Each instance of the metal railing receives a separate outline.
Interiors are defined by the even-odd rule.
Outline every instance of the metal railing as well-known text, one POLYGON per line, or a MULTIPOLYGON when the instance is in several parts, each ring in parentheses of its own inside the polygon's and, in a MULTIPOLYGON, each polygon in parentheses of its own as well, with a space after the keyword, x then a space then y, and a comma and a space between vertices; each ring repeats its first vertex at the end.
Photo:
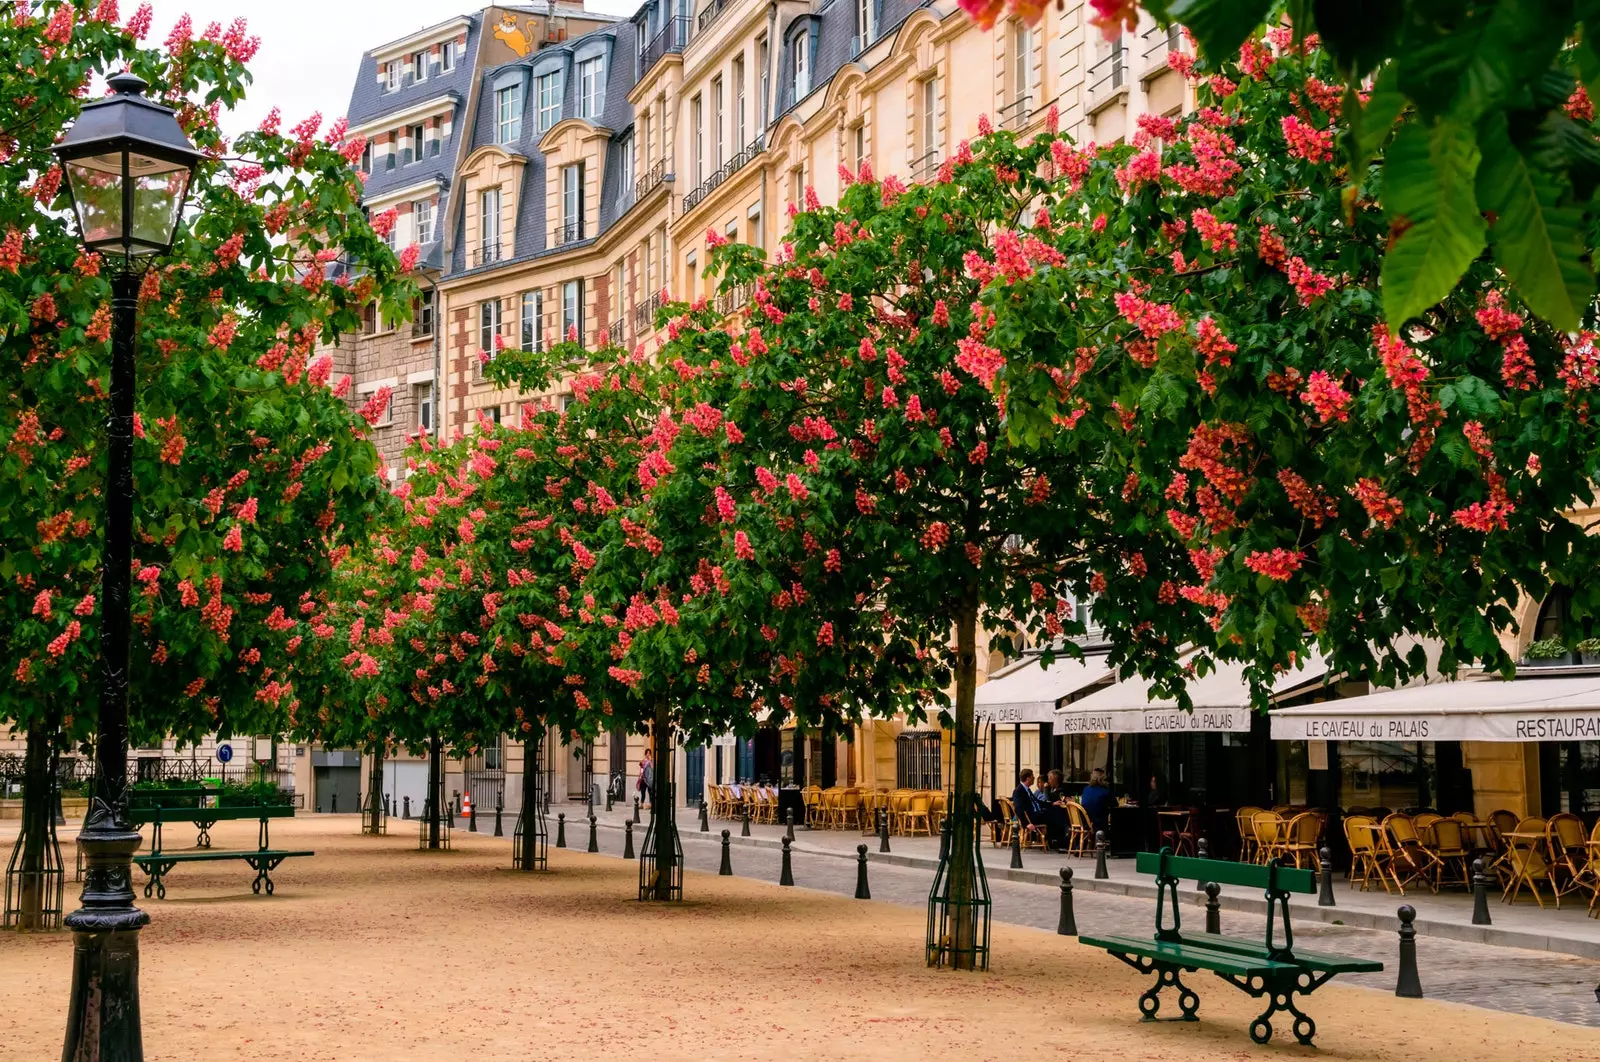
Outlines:
POLYGON ((741 309, 749 302, 750 294, 750 289, 748 285, 740 284, 719 293, 716 297, 714 303, 717 313, 725 316, 733 313, 741 309))
POLYGON ((1165 29, 1158 26, 1151 26, 1140 35, 1141 41, 1146 44, 1141 57, 1148 62, 1158 56, 1164 61, 1166 54, 1181 50, 1182 42, 1181 28, 1176 23, 1165 29))
POLYGON ((937 174, 941 161, 939 149, 933 149, 912 162, 909 167, 910 176, 913 182, 925 183, 933 178, 937 174))
POLYGON ((659 160, 636 181, 635 188, 635 202, 641 201, 663 183, 665 174, 665 159, 659 160))
POLYGON ((996 113, 999 128, 1017 130, 1026 126, 1031 114, 1031 95, 1025 95, 1019 97, 1011 103, 999 109, 996 113))
POLYGON ((483 242, 469 252, 469 267, 475 267, 500 261, 503 257, 501 241, 495 241, 483 242))
POLYGON ((551 240, 551 246, 558 246, 579 241, 586 238, 582 219, 575 219, 556 226, 552 231, 551 240))
POLYGON ((686 44, 689 34, 689 19, 683 15, 668 19, 639 55, 637 77, 641 78, 662 58, 668 54, 680 53, 686 44))
POLYGON ((608 336, 612 344, 620 346, 625 345, 626 314, 612 322, 608 330, 608 336))
POLYGON ((727 161, 696 188, 684 197, 682 210, 685 214, 690 211, 708 195, 734 174, 755 159, 764 149, 764 137, 759 136, 727 161))
POLYGON ((635 306, 633 316, 636 338, 639 333, 653 330, 656 312, 662 304, 662 298, 660 293, 656 292, 635 306))
POLYGON ((1094 103, 1104 99, 1122 88, 1127 81, 1127 52, 1120 39, 1113 46, 1111 51, 1103 58, 1090 67, 1088 73, 1090 102, 1094 103))
POLYGON ((712 24, 722 11, 732 4, 735 0, 711 0, 699 13, 696 20, 696 32, 703 32, 712 24))
POLYGON ((434 325, 431 319, 424 319, 419 316, 412 324, 411 333, 413 337, 420 337, 431 336, 434 331, 434 325))

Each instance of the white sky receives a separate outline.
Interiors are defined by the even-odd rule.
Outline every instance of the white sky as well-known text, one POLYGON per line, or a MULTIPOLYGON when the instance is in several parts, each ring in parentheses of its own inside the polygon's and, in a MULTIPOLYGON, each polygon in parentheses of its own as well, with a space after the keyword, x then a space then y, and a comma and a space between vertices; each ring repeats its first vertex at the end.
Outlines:
MULTIPOLYGON (((182 14, 189 13, 198 36, 212 20, 227 26, 235 17, 246 17, 251 34, 261 37, 262 46, 249 66, 254 79, 245 100, 231 117, 224 115, 224 128, 231 137, 256 126, 274 105, 282 110, 285 129, 317 110, 327 122, 345 114, 363 52, 467 11, 482 9, 470 0, 445 0, 339 0, 151 0, 155 20, 145 44, 159 44, 182 14)), ((641 0, 588 0, 588 9, 615 15, 632 15, 641 0)), ((119 6, 124 20, 137 8, 139 0, 123 0, 119 6)))

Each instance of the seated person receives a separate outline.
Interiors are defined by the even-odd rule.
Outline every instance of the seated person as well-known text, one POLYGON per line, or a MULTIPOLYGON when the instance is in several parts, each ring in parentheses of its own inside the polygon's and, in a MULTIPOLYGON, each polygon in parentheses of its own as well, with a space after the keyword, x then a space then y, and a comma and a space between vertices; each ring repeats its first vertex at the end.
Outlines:
POLYGON ((1095 831, 1109 831, 1109 812, 1116 802, 1112 793, 1106 785, 1105 771, 1099 767, 1092 771, 1089 782, 1080 795, 1079 802, 1085 810, 1095 831))
POLYGON ((1045 782, 1040 789, 1040 795, 1047 803, 1056 804, 1065 801, 1068 797, 1063 787, 1061 770, 1053 769, 1048 772, 1045 782))
POLYGON ((1040 795, 1043 787, 1036 787, 1034 772, 1030 769, 1024 769, 1012 797, 1017 816, 1024 826, 1044 826, 1046 833, 1046 844, 1052 848, 1058 848, 1065 843, 1066 829, 1067 824, 1064 809, 1056 806, 1040 795))

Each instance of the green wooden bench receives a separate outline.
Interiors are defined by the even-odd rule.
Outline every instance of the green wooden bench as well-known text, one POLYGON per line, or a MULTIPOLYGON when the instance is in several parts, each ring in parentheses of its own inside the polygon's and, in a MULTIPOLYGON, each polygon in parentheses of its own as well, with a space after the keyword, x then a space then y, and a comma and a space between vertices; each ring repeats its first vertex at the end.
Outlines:
POLYGON ((1080 943, 1104 949, 1141 973, 1153 973, 1157 980, 1138 1002, 1144 1020, 1157 1020, 1161 990, 1171 986, 1179 991, 1180 1020, 1195 1021, 1200 997, 1180 979, 1183 972, 1209 971, 1255 998, 1267 997, 1268 1008, 1249 1025, 1252 1040, 1263 1045, 1272 1037, 1272 1016, 1285 1011, 1294 1016, 1293 1034, 1301 1044, 1312 1044, 1316 1023, 1295 1006, 1294 996, 1307 996, 1337 974, 1382 971, 1382 962, 1294 949, 1288 897, 1295 893, 1310 894, 1316 891, 1312 871, 1284 866, 1276 860, 1266 866, 1172 855, 1167 848, 1158 853, 1139 853, 1136 865, 1138 872, 1155 875, 1158 890, 1155 935, 1150 939, 1124 936, 1080 937, 1080 943), (1220 884, 1263 888, 1268 904, 1265 939, 1253 940, 1205 933, 1185 936, 1181 931, 1179 879, 1213 881, 1220 884), (1275 923, 1282 922, 1282 941, 1276 940, 1275 923), (1171 904, 1171 925, 1166 924, 1166 907, 1171 904))
POLYGON ((183 863, 242 860, 257 872, 251 890, 258 895, 264 886, 268 896, 273 894, 275 886, 269 874, 288 858, 314 856, 312 850, 283 850, 271 848, 269 827, 271 818, 293 817, 293 806, 255 803, 213 807, 181 807, 157 806, 129 807, 129 820, 136 825, 150 824, 153 828, 150 853, 134 856, 133 863, 148 874, 143 895, 166 898, 165 878, 174 867, 183 863), (247 819, 259 820, 258 848, 254 850, 214 851, 210 849, 209 827, 217 822, 247 819), (161 829, 166 822, 194 822, 200 830, 197 850, 163 851, 161 829))

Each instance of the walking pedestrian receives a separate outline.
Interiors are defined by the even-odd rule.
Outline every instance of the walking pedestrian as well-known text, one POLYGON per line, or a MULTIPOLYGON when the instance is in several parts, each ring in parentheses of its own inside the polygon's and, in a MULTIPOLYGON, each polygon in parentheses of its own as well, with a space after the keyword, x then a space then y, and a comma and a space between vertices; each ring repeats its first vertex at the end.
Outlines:
POLYGON ((639 764, 639 771, 636 786, 638 794, 642 804, 647 807, 652 806, 651 802, 653 790, 653 761, 649 751, 645 751, 641 757, 639 764))

